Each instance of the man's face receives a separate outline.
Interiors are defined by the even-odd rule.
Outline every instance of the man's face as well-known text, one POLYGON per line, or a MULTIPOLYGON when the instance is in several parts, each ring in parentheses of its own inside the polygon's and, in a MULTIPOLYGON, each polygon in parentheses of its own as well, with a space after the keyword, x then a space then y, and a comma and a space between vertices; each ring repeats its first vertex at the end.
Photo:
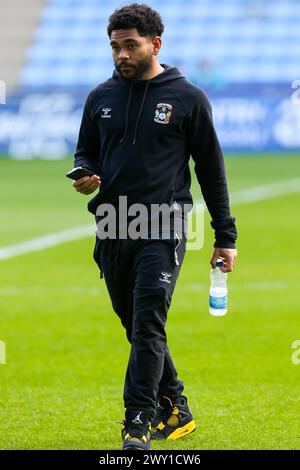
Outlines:
POLYGON ((144 74, 151 69, 153 62, 153 54, 154 46, 152 40, 148 37, 140 36, 136 28, 128 29, 113 30, 111 33, 110 43, 112 48, 113 58, 116 70, 124 80, 140 80, 144 74))

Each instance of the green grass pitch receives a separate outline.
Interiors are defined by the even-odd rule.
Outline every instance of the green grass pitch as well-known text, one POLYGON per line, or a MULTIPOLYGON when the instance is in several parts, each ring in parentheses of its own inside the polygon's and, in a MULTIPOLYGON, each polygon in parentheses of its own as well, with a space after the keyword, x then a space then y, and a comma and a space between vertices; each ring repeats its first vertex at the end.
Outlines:
MULTIPOLYGON (((300 366, 292 363, 292 342, 300 338, 299 268, 300 196, 299 192, 252 203, 232 205, 232 212, 237 218, 239 234, 239 255, 235 271, 228 276, 229 312, 225 318, 214 318, 208 314, 209 262, 212 253, 213 233, 209 226, 209 215, 205 214, 205 243, 202 250, 187 253, 174 295, 167 323, 168 342, 197 424, 197 431, 184 439, 172 442, 153 442, 152 449, 300 449, 300 366)), ((6 364, 0 364, 0 449, 121 449, 120 426, 116 422, 123 419, 123 383, 129 351, 124 332, 111 307, 108 295, 92 257, 94 238, 89 237, 52 248, 0 261, 0 340, 5 341, 7 353, 6 364)), ((49 233, 94 222, 86 209, 87 198, 74 192, 64 174, 72 165, 72 159, 60 161, 15 161, 1 158, 1 182, 0 187, 1 217, 0 248, 49 233)), ((285 155, 231 156, 226 157, 230 192, 293 178, 300 174, 300 157, 285 155)), ((194 178, 193 193, 196 200, 201 195, 194 178)))

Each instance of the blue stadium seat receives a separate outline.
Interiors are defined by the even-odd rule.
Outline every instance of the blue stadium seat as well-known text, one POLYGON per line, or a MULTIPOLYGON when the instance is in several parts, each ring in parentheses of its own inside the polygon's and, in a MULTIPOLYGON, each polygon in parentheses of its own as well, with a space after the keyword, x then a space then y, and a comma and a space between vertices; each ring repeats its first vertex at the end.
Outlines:
MULTIPOLYGON (((164 0, 148 0, 148 4, 158 9, 165 23, 165 31, 160 57, 162 62, 173 64, 181 64, 185 72, 196 74, 201 61, 211 61, 225 81, 233 83, 252 81, 260 83, 272 80, 281 80, 298 77, 300 68, 300 52, 296 45, 300 43, 300 3, 292 0, 285 2, 277 0, 270 2, 255 2, 248 0, 188 0, 164 0), (178 31, 183 31, 179 41, 178 31)), ((49 0, 44 7, 39 24, 36 30, 33 43, 28 50, 26 63, 21 73, 21 84, 28 86, 93 86, 110 76, 113 66, 110 47, 106 31, 108 17, 121 3, 117 0, 49 0)))

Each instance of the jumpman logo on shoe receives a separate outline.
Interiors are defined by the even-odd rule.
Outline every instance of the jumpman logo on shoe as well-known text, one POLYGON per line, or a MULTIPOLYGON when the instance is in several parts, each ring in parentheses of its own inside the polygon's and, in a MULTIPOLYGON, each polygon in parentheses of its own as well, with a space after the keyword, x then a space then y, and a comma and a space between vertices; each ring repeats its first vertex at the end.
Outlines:
POLYGON ((140 416, 142 412, 140 412, 132 421, 132 423, 137 424, 143 424, 143 423, 140 418, 140 416))
POLYGON ((171 281, 168 279, 171 277, 171 273, 165 272, 161 272, 161 276, 163 277, 159 277, 159 280, 163 282, 169 283, 170 285, 171 281))

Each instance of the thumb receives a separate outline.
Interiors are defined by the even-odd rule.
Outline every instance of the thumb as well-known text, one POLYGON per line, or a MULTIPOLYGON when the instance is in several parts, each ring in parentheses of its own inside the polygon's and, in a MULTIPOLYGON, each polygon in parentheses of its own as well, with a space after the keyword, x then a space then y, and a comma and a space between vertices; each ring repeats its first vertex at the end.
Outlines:
POLYGON ((223 261, 223 265, 221 266, 225 266, 224 265, 225 258, 216 253, 214 253, 211 259, 210 263, 213 269, 216 267, 216 264, 218 260, 222 260, 223 261))
POLYGON ((217 255, 213 255, 212 259, 211 257, 210 263, 213 269, 216 267, 216 264, 218 257, 217 255))

